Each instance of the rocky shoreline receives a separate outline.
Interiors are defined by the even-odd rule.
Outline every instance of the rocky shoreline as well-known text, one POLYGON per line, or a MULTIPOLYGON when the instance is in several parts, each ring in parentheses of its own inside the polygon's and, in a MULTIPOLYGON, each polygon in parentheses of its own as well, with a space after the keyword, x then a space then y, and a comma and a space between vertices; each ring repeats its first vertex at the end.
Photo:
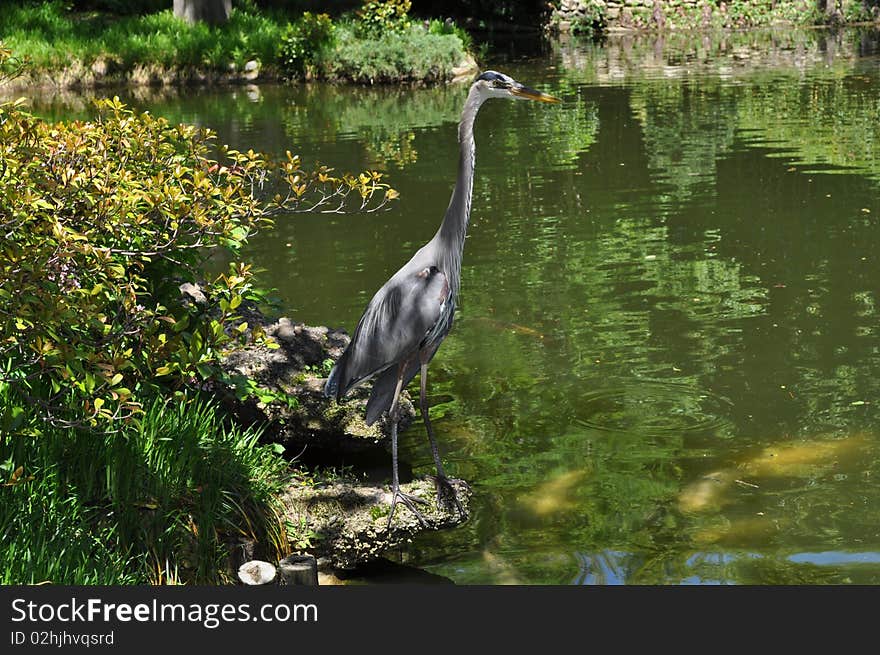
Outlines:
MULTIPOLYGON (((155 64, 138 64, 128 67, 111 57, 102 57, 89 64, 74 60, 62 68, 46 70, 26 70, 19 76, 0 85, 0 91, 6 94, 34 88, 63 89, 77 90, 119 87, 172 87, 235 86, 282 83, 286 78, 278 67, 263 64, 258 60, 249 60, 239 69, 232 63, 226 71, 189 66, 178 67, 155 64)), ((450 71, 449 83, 459 83, 472 78, 480 70, 474 56, 468 53, 465 58, 450 71)), ((410 85, 431 84, 432 80, 410 81, 402 78, 391 82, 410 85)), ((321 80, 328 83, 345 82, 341 80, 321 80)))
MULTIPOLYGON (((342 404, 324 397, 323 390, 328 364, 339 357, 350 340, 345 331, 293 322, 286 318, 270 322, 252 308, 245 315, 250 326, 260 323, 269 341, 278 344, 277 349, 257 342, 229 353, 221 364, 228 374, 248 377, 276 398, 265 402, 253 396, 240 400, 229 389, 219 394, 230 415, 242 425, 259 425, 264 431, 264 440, 284 445, 287 454, 320 453, 322 462, 340 461, 348 454, 370 452, 388 459, 389 424, 384 417, 369 427, 363 419, 371 385, 360 386, 342 404)), ((291 548, 316 557, 324 579, 337 580, 362 566, 379 561, 385 552, 403 545, 421 532, 454 528, 468 519, 470 491, 465 484, 455 485, 464 516, 453 506, 437 506, 434 482, 428 477, 401 482, 403 492, 425 499, 423 526, 407 508, 399 505, 389 526, 388 519, 391 498, 390 485, 370 483, 363 472, 346 465, 344 475, 329 473, 322 479, 291 483, 280 496, 285 522, 314 537, 309 548, 291 548)), ((407 391, 402 392, 400 428, 405 429, 412 424, 416 412, 407 391)))

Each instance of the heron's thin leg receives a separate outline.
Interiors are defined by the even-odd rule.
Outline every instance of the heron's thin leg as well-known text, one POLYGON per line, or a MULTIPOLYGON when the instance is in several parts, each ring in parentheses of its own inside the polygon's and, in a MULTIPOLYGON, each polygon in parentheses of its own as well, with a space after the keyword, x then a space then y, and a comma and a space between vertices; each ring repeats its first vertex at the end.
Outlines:
POLYGON ((403 382, 403 377, 407 362, 405 361, 399 366, 398 377, 389 413, 391 424, 392 456, 392 501, 387 526, 390 528, 398 500, 404 503, 416 516, 422 525, 427 527, 427 523, 422 515, 415 507, 416 502, 426 503, 423 499, 401 492, 399 488, 398 461, 398 448, 397 439, 399 406, 398 402, 403 382))
POLYGON ((421 415, 426 427, 427 432, 436 469, 439 477, 446 478, 446 476, 440 456, 429 415, 426 392, 428 363, 422 360, 420 372, 420 405, 421 415))
MULTIPOLYGON (((420 407, 422 419, 425 424, 437 473, 436 480, 438 509, 440 508, 444 500, 452 499, 460 515, 464 516, 465 512, 458 498, 455 490, 445 472, 441 459, 430 418, 427 400, 427 380, 428 360, 427 353, 423 351, 420 354, 420 407)), ((464 481, 455 481, 462 483, 464 481)))

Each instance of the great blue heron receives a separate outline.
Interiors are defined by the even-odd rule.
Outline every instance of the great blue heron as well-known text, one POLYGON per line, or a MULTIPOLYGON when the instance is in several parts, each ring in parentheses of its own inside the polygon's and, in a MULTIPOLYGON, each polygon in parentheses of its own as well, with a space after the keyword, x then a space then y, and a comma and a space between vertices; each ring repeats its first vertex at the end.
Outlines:
POLYGON ((426 394, 428 364, 452 326, 460 281, 462 256, 470 213, 475 163, 474 122, 480 106, 489 98, 522 99, 556 103, 559 99, 524 86, 503 73, 488 71, 476 77, 470 88, 458 128, 460 155, 457 181, 441 225, 434 237, 425 245, 380 288, 369 303, 356 328, 350 343, 335 365, 325 385, 324 395, 340 400, 354 387, 377 375, 367 406, 366 421, 369 426, 387 409, 391 425, 392 459, 392 499, 388 523, 390 527, 397 501, 401 501, 425 524, 424 518, 414 504, 425 500, 400 492, 398 474, 397 429, 400 391, 421 371, 420 409, 429 439, 437 475, 435 480, 439 503, 450 496, 462 515, 463 511, 454 489, 444 471, 429 416, 426 394))

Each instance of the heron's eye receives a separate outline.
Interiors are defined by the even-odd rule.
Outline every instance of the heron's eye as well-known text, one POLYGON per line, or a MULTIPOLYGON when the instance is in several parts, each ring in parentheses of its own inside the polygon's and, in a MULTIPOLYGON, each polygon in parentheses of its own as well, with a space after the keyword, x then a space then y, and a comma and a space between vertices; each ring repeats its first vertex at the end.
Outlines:
POLYGON ((496 88, 502 89, 506 89, 510 87, 510 84, 505 81, 501 80, 497 80, 493 81, 493 87, 496 88))

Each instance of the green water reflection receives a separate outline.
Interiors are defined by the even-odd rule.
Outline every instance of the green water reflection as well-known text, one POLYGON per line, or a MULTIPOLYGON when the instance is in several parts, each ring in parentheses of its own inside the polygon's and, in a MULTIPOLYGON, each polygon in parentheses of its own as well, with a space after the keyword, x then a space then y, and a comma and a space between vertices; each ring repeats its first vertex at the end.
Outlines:
MULTIPOLYGON (((419 539, 395 556, 461 583, 880 583, 880 333, 878 323, 880 216, 880 69, 875 31, 645 41, 617 40, 601 45, 578 42, 504 49, 492 66, 565 98, 559 108, 497 102, 486 104, 477 122, 477 171, 472 222, 465 255, 460 316, 432 365, 431 412, 450 473, 470 480, 476 493, 474 517, 459 530, 419 539)), ((254 241, 248 254, 266 269, 262 280, 280 291, 286 313, 300 321, 353 328, 371 293, 435 231, 449 197, 457 159, 455 128, 464 89, 268 88, 128 99, 172 118, 211 126, 233 145, 316 155, 340 168, 382 167, 403 195, 394 210, 376 216, 293 216, 254 241)), ((416 423, 403 436, 403 452, 418 474, 433 470, 422 424, 416 423)), ((42 112, 73 113, 60 99, 43 98, 42 112)))

